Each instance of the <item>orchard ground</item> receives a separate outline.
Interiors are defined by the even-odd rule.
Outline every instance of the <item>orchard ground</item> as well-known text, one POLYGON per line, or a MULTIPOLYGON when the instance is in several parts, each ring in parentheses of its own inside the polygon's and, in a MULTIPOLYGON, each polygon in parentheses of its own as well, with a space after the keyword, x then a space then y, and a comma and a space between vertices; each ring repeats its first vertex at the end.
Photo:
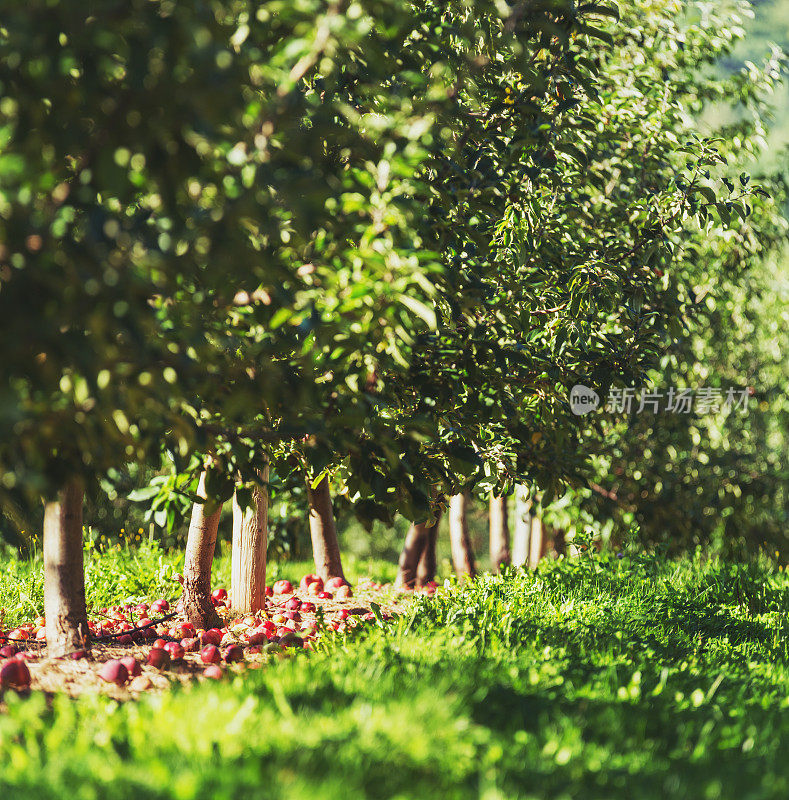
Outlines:
MULTIPOLYGON (((730 564, 700 556, 675 562, 646 555, 605 553, 543 563, 534 574, 514 570, 413 600, 396 623, 368 625, 352 636, 332 634, 319 649, 215 681, 181 686, 123 703, 96 691, 79 696, 5 693, 0 725, 0 795, 4 798, 235 798, 246 795, 277 798, 420 797, 549 798, 781 798, 789 794, 789 622, 789 578, 765 558, 746 564, 730 564)), ((168 557, 147 551, 98 555, 88 562, 90 603, 115 603, 135 594, 151 597, 161 593, 160 578, 167 581, 168 557)), ((3 605, 21 618, 39 607, 40 589, 36 566, 7 560, 2 579, 3 605)), ((307 570, 295 564, 280 570, 295 577, 307 570)))

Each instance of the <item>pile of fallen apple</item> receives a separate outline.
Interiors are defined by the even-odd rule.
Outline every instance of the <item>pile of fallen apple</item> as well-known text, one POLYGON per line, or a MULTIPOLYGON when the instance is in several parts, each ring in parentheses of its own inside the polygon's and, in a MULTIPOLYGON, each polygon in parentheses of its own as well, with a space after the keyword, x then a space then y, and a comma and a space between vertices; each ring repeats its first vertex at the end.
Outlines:
MULTIPOLYGON (((212 602, 218 613, 226 622, 224 627, 201 630, 186 622, 177 621, 180 601, 171 609, 171 603, 163 598, 147 603, 128 604, 99 609, 96 619, 89 620, 90 636, 97 641, 111 640, 116 645, 151 644, 145 659, 150 667, 163 670, 183 662, 187 653, 195 654, 206 678, 220 679, 224 674, 223 665, 237 664, 253 657, 282 656, 292 649, 309 650, 325 631, 344 631, 358 628, 377 619, 390 620, 394 615, 382 611, 375 603, 370 604, 375 611, 364 608, 323 609, 326 601, 347 601, 354 596, 351 587, 343 578, 333 578, 324 583, 317 575, 309 574, 302 578, 298 590, 288 580, 279 580, 266 589, 266 608, 256 613, 233 619, 227 589, 219 588, 212 592, 212 602)), ((0 687, 20 690, 29 688, 32 678, 26 662, 40 659, 46 642, 45 619, 40 618, 4 633, 0 624, 0 687)), ((109 660, 100 665, 98 675, 105 682, 123 686, 141 674, 141 663, 132 655, 109 660)), ((389 587, 367 579, 360 582, 359 588, 369 592, 386 592, 389 587)), ((88 650, 78 650, 67 656, 74 660, 90 658, 88 650)), ((431 594, 436 590, 431 586, 426 591, 431 594)))

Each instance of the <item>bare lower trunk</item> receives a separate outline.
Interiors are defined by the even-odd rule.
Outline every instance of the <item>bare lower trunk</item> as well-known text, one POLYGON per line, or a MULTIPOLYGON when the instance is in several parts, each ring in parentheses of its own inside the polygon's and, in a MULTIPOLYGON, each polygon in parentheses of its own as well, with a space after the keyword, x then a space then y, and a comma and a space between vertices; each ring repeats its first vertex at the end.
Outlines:
POLYGON ((476 574, 475 559, 469 536, 466 514, 467 495, 463 493, 451 496, 449 504, 449 528, 453 565, 458 576, 466 575, 473 578, 476 574))
POLYGON ((423 587, 435 580, 437 565, 437 554, 436 552, 440 515, 433 524, 426 526, 425 534, 424 547, 417 567, 416 576, 416 580, 417 586, 423 587))
MULTIPOLYGON (((235 495, 233 501, 233 528, 231 594, 231 606, 234 611, 241 613, 255 613, 265 608, 265 593, 268 510, 268 489, 264 486, 255 486, 253 490, 253 508, 242 509, 235 495)), ((267 467, 259 473, 262 482, 267 484, 269 471, 267 467)))
POLYGON ((337 537, 328 478, 324 476, 318 485, 314 489, 308 481, 309 517, 309 524, 312 543, 316 574, 324 580, 334 577, 344 578, 339 545, 337 537))
POLYGON ((509 565, 511 561, 510 537, 507 502, 506 497, 496 497, 491 494, 489 506, 489 535, 490 557, 494 571, 498 571, 502 565, 509 565))
POLYGON ((516 489, 515 498, 515 516, 513 530, 512 564, 518 568, 528 563, 529 557, 530 534, 531 528, 531 514, 532 500, 527 494, 525 487, 520 486, 516 489))
POLYGON ((529 567, 535 568, 543 554, 543 528, 541 519, 538 514, 533 514, 531 520, 530 546, 529 555, 529 567))
POLYGON ((397 578, 395 584, 396 588, 413 589, 416 584, 417 572, 424 549, 427 537, 427 523, 412 523, 407 533, 399 561, 397 578))
POLYGON ((83 490, 81 482, 72 479, 59 493, 57 499, 46 503, 44 517, 43 551, 44 561, 44 606, 46 622, 46 635, 49 655, 58 657, 85 648, 88 644, 89 630, 87 620, 84 577, 82 525, 83 490))
MULTIPOLYGON (((211 601, 211 572, 221 511, 221 507, 206 515, 206 503, 194 503, 187 540, 184 573, 183 616, 197 628, 207 629, 214 627, 221 627, 222 623, 211 601)), ((197 493, 199 497, 205 498, 205 473, 201 474, 197 493)))

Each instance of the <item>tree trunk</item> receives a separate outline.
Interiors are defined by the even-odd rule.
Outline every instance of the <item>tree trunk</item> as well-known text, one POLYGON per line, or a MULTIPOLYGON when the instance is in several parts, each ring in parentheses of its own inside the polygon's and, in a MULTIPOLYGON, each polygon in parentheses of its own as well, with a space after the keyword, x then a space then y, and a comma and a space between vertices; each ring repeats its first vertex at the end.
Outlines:
POLYGON ((46 503, 44 515, 43 538, 44 578, 44 605, 46 625, 47 650, 49 655, 59 657, 87 647, 89 634, 85 595, 82 525, 83 487, 79 480, 71 480, 59 493, 57 499, 46 503))
POLYGON ((489 506, 489 535, 490 557, 493 570, 498 572, 501 565, 507 565, 511 564, 510 536, 507 503, 507 497, 496 497, 491 494, 489 506))
POLYGON ((532 500, 526 493, 525 487, 520 486, 516 489, 515 498, 515 516, 513 536, 512 560, 513 566, 520 567, 528 563, 529 557, 532 500))
POLYGON ((425 531, 424 547, 417 567, 416 576, 416 580, 417 586, 422 587, 435 580, 437 565, 437 555, 436 550, 440 517, 440 515, 433 524, 426 526, 425 531))
POLYGON ((543 554, 543 528, 541 518, 536 514, 532 514, 531 523, 529 557, 529 567, 535 568, 543 554))
POLYGON ((466 514, 467 495, 464 493, 451 496, 449 506, 449 528, 453 565, 458 576, 466 575, 472 578, 476 576, 476 568, 474 555, 470 540, 467 523, 466 514))
MULTIPOLYGON (((231 595, 231 608, 238 613, 255 613, 265 608, 265 594, 268 510, 268 489, 264 486, 254 486, 253 491, 253 508, 241 509, 235 494, 233 500, 233 529, 231 595)), ((259 474, 262 483, 268 483, 269 470, 267 465, 259 474)))
POLYGON ((328 477, 324 476, 314 490, 308 480, 309 518, 309 524, 312 543, 316 574, 325 581, 333 577, 345 578, 342 567, 340 551, 336 530, 333 511, 328 477))
MULTIPOLYGON (((183 616, 197 628, 205 629, 222 626, 222 622, 211 601, 211 573, 221 509, 221 507, 206 516, 206 503, 194 503, 187 540, 184 570, 183 616)), ((201 473, 197 494, 205 499, 205 473, 201 473)))
POLYGON ((395 584, 396 588, 407 589, 415 588, 418 568, 421 563, 422 554, 424 553, 427 536, 427 523, 412 523, 407 533, 403 548, 399 559, 398 572, 395 584))

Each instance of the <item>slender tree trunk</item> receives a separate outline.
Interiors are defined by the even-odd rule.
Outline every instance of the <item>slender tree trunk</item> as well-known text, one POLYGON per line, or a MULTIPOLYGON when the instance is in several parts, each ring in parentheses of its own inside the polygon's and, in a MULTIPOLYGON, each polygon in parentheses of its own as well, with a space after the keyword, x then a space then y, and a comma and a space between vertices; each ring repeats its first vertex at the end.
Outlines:
POLYGON ((507 565, 511 564, 510 537, 507 502, 507 497, 496 497, 491 494, 489 506, 489 535, 490 557, 493 570, 498 572, 501 565, 507 565))
MULTIPOLYGON (((213 513, 206 514, 206 503, 194 503, 187 540, 184 573, 183 616, 197 628, 207 629, 214 627, 221 627, 222 623, 211 601, 211 573, 221 509, 217 508, 213 513)), ((197 494, 205 499, 205 473, 201 473, 197 494)))
POLYGON ((451 497, 449 504, 449 525, 452 556, 454 567, 458 576, 466 575, 472 578, 476 575, 475 559, 469 536, 466 515, 467 494, 461 493, 451 497))
POLYGON ((529 560, 529 567, 535 568, 543 554, 543 528, 541 519, 538 514, 532 514, 531 521, 529 560))
POLYGON ((427 537, 427 523, 412 523, 407 533, 399 561, 398 570, 395 586, 402 589, 415 589, 418 568, 424 551, 427 537))
MULTIPOLYGON (((234 494, 233 503, 233 533, 231 587, 231 606, 233 610, 242 613, 255 613, 265 608, 265 591, 268 524, 268 489, 264 486, 254 486, 253 491, 253 508, 242 509, 234 494)), ((268 483, 269 470, 267 465, 264 470, 259 473, 262 483, 268 483)))
POLYGON ((520 567, 528 563, 529 557, 532 500, 527 495, 525 487, 520 486, 516 488, 515 499, 515 515, 513 535, 512 562, 514 566, 520 567))
POLYGON ((437 542, 440 519, 440 515, 433 524, 426 526, 425 531, 424 547, 417 567, 416 576, 416 580, 417 586, 423 587, 435 580, 437 565, 437 542))
POLYGON ((334 577, 344 578, 339 545, 337 537, 328 477, 324 476, 318 485, 313 489, 308 481, 309 517, 309 524, 312 543, 316 574, 324 580, 334 577))
POLYGON ((57 499, 46 503, 44 515, 43 551, 44 561, 44 604, 46 624, 46 635, 49 655, 58 657, 87 647, 89 634, 85 595, 82 525, 83 487, 79 480, 71 480, 59 493, 57 499))

